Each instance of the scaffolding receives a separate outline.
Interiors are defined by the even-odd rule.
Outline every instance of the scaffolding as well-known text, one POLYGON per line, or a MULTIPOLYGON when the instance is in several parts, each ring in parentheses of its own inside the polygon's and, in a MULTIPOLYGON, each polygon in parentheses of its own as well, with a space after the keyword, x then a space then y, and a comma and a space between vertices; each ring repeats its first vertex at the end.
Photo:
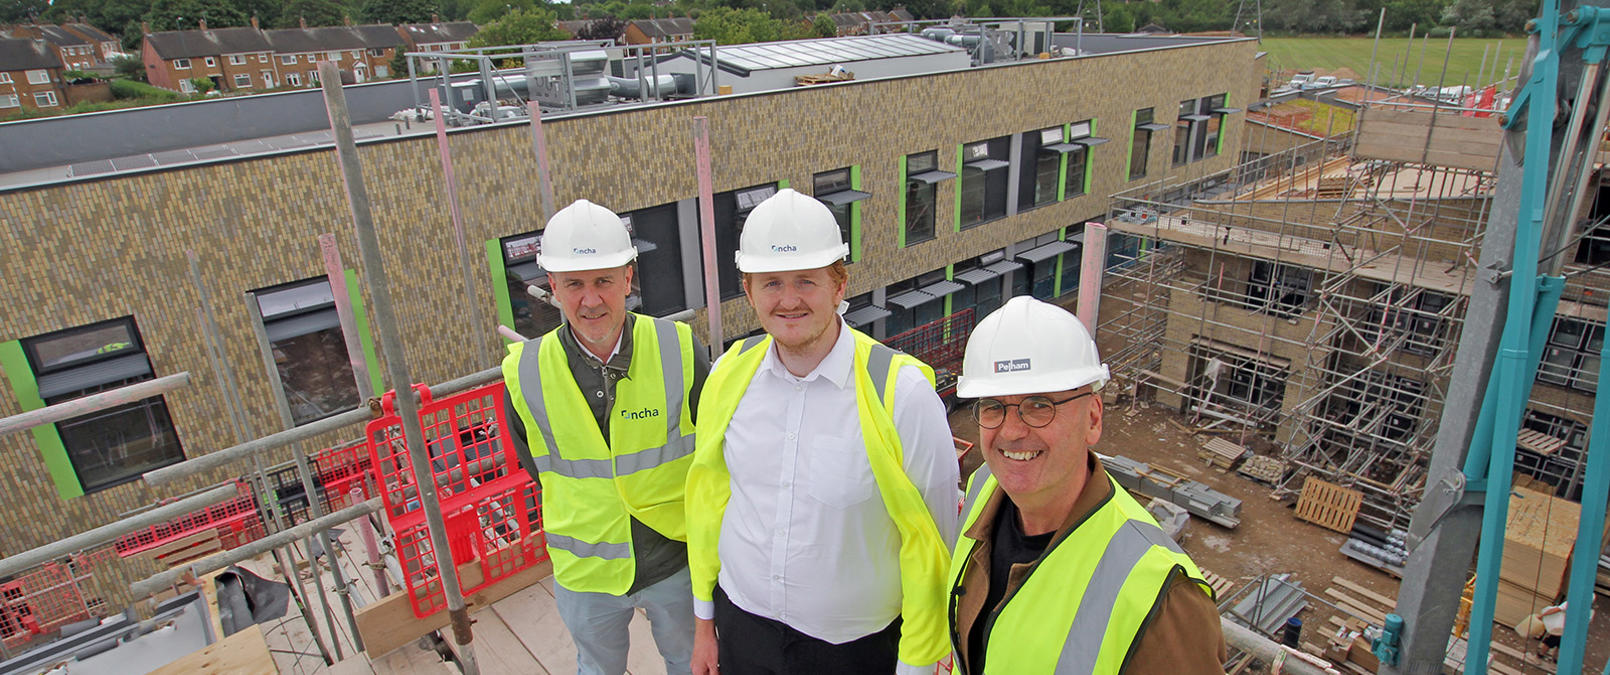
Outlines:
MULTIPOLYGON (((1200 433, 1238 433, 1243 444, 1257 437, 1286 465, 1274 495, 1291 497, 1309 474, 1362 491, 1366 497, 1359 518, 1377 527, 1403 527, 1424 488, 1426 467, 1462 324, 1492 191, 1496 143, 1453 157, 1438 152, 1445 142, 1491 120, 1463 116, 1458 108, 1393 100, 1371 102, 1360 112, 1361 127, 1267 153, 1243 150, 1240 164, 1228 171, 1145 185, 1114 195, 1106 224, 1121 236, 1109 256, 1101 337, 1119 381, 1187 415, 1200 433), (1402 126, 1409 119, 1428 124, 1405 150, 1400 143, 1387 154, 1371 118, 1402 126), (1422 161, 1441 157, 1453 166, 1422 161)), ((1243 148, 1278 146, 1257 134, 1291 134, 1290 130, 1249 125, 1243 148)), ((1562 455, 1547 466, 1554 476, 1580 471, 1562 455)), ((1577 418, 1592 405, 1590 399, 1574 409, 1577 418)))

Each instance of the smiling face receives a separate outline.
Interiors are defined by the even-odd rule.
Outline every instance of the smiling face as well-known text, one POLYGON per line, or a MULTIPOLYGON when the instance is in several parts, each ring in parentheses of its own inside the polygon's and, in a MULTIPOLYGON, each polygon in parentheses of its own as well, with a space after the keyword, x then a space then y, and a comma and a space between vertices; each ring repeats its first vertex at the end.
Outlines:
POLYGON ((830 350, 838 334, 837 309, 846 291, 846 278, 831 266, 807 270, 745 274, 745 292, 764 330, 773 337, 780 349, 801 354, 813 354, 820 351, 823 356, 830 350))
POLYGON ((549 282, 567 323, 580 343, 595 355, 606 358, 618 341, 627 315, 626 300, 631 291, 632 267, 628 265, 610 269, 569 272, 549 272, 549 282))
MULTIPOLYGON (((1002 424, 993 429, 980 427, 980 440, 991 473, 1026 517, 1035 516, 1057 522, 1065 518, 1089 476, 1089 449, 1101 438, 1103 405, 1099 396, 1084 396, 1057 406, 1055 417, 1044 427, 1035 428, 1023 423, 1016 407, 1008 409, 1002 424)), ((1083 387, 1079 389, 1045 393, 1051 400, 1061 400, 1089 390, 1083 387)), ((1021 404, 1026 395, 992 397, 1006 404, 1021 404)))

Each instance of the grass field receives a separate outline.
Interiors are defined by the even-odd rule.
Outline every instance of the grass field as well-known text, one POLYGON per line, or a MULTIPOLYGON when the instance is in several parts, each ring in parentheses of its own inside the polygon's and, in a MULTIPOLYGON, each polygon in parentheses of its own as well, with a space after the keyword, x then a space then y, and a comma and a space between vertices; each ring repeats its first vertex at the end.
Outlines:
MULTIPOLYGON (((1526 44, 1524 37, 1497 39, 1455 39, 1450 50, 1447 38, 1416 39, 1382 37, 1376 58, 1377 70, 1376 83, 1391 86, 1407 86, 1417 83, 1435 85, 1441 80, 1445 86, 1489 84, 1501 78, 1508 63, 1512 78, 1519 71, 1526 44), (1447 58, 1447 74, 1441 77, 1445 54, 1447 58), (1483 68, 1484 49, 1487 63, 1483 68)), ((1270 73, 1312 69, 1324 74, 1336 74, 1363 82, 1369 79, 1373 38, 1265 38, 1262 49, 1268 51, 1270 73), (1331 73, 1344 68, 1349 72, 1331 73)))

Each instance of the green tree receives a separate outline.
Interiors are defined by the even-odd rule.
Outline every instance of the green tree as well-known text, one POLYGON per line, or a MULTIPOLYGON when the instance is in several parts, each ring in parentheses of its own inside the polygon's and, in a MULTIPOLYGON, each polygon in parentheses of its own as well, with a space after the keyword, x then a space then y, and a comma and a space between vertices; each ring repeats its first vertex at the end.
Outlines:
POLYGON ((18 23, 30 21, 35 17, 45 14, 51 7, 47 0, 0 0, 0 24, 7 23, 18 23))
POLYGON ((216 86, 210 78, 202 77, 188 79, 198 95, 203 96, 215 88, 216 86))
POLYGON ((1443 25, 1457 28, 1460 34, 1475 36, 1491 31, 1498 25, 1495 10, 1495 2, 1491 0, 1455 0, 1444 9, 1441 19, 1443 25))
POLYGON ((474 48, 507 45, 518 45, 567 39, 567 35, 555 26, 556 16, 548 10, 539 8, 530 11, 522 10, 513 11, 492 22, 482 25, 480 29, 467 43, 469 47, 474 48))
POLYGON ((592 20, 577 31, 575 38, 582 40, 594 40, 619 39, 624 33, 626 25, 622 20, 606 17, 592 20))
POLYGON ((147 80, 146 70, 143 62, 139 57, 129 56, 112 59, 111 64, 117 77, 132 80, 143 82, 147 80))
POLYGON ((804 38, 813 36, 814 32, 803 22, 778 20, 759 10, 716 7, 704 10, 695 21, 694 32, 695 39, 711 39, 720 44, 740 44, 804 38))
POLYGON ((291 0, 285 4, 276 24, 279 28, 296 28, 305 20, 308 26, 334 26, 343 24, 348 16, 346 7, 335 0, 291 0))
POLYGON ((358 15, 364 23, 376 23, 392 25, 429 22, 433 13, 438 13, 437 3, 433 0, 363 0, 358 15))
POLYGON ((469 20, 479 25, 489 24, 514 11, 522 11, 529 12, 537 10, 539 6, 536 0, 476 0, 469 10, 468 15, 469 20))
POLYGON ((205 20, 210 28, 216 28, 248 25, 249 17, 228 0, 155 0, 142 18, 153 31, 186 30, 197 28, 201 20, 205 20))
POLYGON ((835 37, 837 34, 837 25, 825 14, 818 14, 813 23, 813 29, 817 37, 835 37))

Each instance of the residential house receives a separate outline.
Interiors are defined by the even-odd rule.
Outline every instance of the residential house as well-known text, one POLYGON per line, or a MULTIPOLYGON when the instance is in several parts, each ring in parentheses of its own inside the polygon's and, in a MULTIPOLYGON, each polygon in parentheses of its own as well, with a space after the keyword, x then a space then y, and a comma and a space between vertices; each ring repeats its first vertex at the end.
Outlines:
POLYGON ((911 16, 905 9, 897 9, 893 12, 877 11, 855 12, 846 12, 829 14, 828 18, 834 23, 837 36, 859 35, 870 34, 872 23, 882 23, 913 20, 911 16))
POLYGON ((624 34, 624 39, 627 44, 638 45, 676 42, 692 40, 694 32, 694 21, 687 17, 669 17, 658 19, 635 20, 628 22, 624 34))
POLYGON ((203 78, 211 80, 217 89, 225 91, 274 88, 280 80, 272 60, 273 48, 256 26, 208 29, 203 21, 199 30, 147 32, 142 43, 142 56, 146 69, 148 81, 155 86, 188 93, 196 91, 192 79, 203 78))
POLYGON ((397 26, 396 30, 404 41, 409 51, 424 51, 462 49, 479 28, 471 22, 462 21, 458 22, 438 22, 419 24, 406 24, 397 26))
POLYGON ((107 63, 115 56, 124 54, 118 39, 88 23, 84 22, 81 17, 79 22, 61 24, 61 27, 87 40, 94 47, 95 55, 99 63, 107 63))
POLYGON ((27 38, 0 39, 0 117, 16 112, 18 108, 52 108, 62 105, 64 96, 61 86, 63 64, 57 51, 43 39, 27 38))
POLYGON ((13 27, 9 32, 15 38, 28 38, 44 40, 50 50, 55 52, 65 68, 71 70, 85 70, 100 62, 96 54, 96 47, 91 41, 60 26, 48 24, 26 24, 13 27))
POLYGON ((336 63, 342 72, 350 75, 353 82, 363 82, 379 77, 389 77, 391 60, 397 48, 403 46, 403 40, 389 27, 381 25, 337 26, 270 30, 263 31, 275 54, 275 62, 283 84, 289 86, 306 87, 318 85, 317 62, 327 60, 336 63))

